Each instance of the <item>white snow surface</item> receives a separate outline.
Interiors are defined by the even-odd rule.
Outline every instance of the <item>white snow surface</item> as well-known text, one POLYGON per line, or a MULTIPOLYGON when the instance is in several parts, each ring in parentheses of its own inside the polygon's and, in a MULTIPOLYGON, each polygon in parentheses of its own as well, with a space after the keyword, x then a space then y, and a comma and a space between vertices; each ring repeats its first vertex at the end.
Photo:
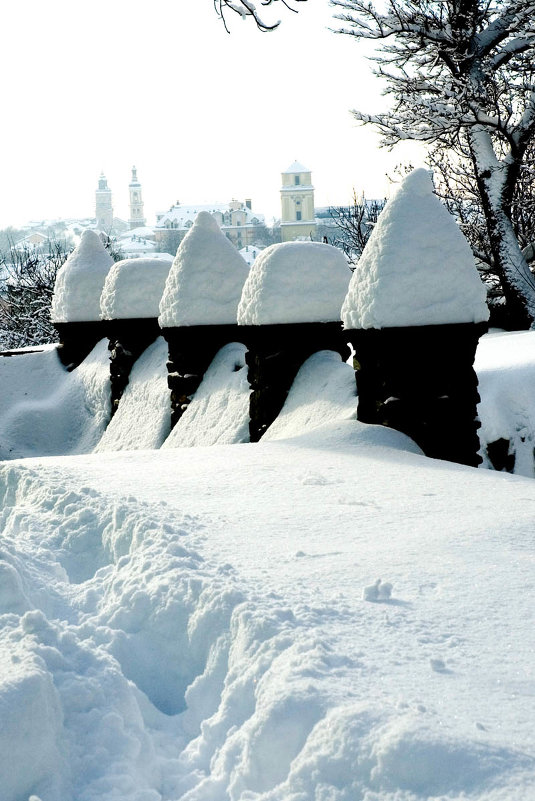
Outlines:
POLYGON ((434 193, 431 172, 419 168, 408 175, 382 211, 353 274, 342 308, 344 327, 360 329, 476 322, 486 321, 489 315, 485 300, 486 290, 479 277, 471 249, 452 216, 434 193))
POLYGON ((281 439, 312 430, 337 420, 356 419, 358 401, 356 393, 355 374, 353 368, 343 362, 339 354, 331 351, 321 351, 308 358, 300 369, 293 383, 283 408, 277 418, 266 431, 262 438, 262 442, 274 439, 281 439))
POLYGON ((98 321, 100 317, 100 298, 106 277, 114 260, 105 248, 98 234, 94 231, 87 229, 82 234, 80 242, 59 270, 57 274, 51 309, 51 318, 53 322, 67 322, 98 321))
MULTIPOLYGON (((5 801, 312 801, 527 801, 535 797, 533 569, 534 480, 424 458, 404 435, 351 420, 352 391, 347 365, 323 351, 306 362, 288 398, 281 440, 27 459, 0 463, 0 798, 5 801), (337 388, 318 388, 322 371, 328 371, 337 388)), ((491 372, 493 348, 509 382, 517 380, 522 359, 509 337, 487 337, 482 352, 491 372)), ((41 359, 45 376, 54 351, 0 359, 23 398, 32 357, 41 359)), ((216 357, 225 367, 214 385, 220 388, 229 380, 232 345, 216 357)), ((532 334, 521 343, 527 353, 532 334)))
POLYGON ((485 446, 500 439, 510 440, 509 452, 515 455, 514 473, 535 478, 534 461, 535 435, 535 332, 525 332, 493 333, 481 338, 476 355, 475 366, 478 376, 481 401, 478 410, 481 427, 479 433, 485 466, 491 467, 485 453, 485 446))
POLYGON ((100 301, 100 315, 102 319, 110 320, 119 319, 157 318, 159 314, 159 307, 166 281, 171 265, 168 259, 154 258, 136 258, 118 261, 111 267, 104 284, 100 301))
POLYGON ((104 432, 110 416, 110 394, 108 342, 104 338, 75 370, 67 372, 61 363, 55 349, 0 358, 0 459, 66 454, 87 453, 93 449, 104 432))
POLYGON ((236 324, 237 308, 243 285, 248 274, 248 266, 235 247, 227 238, 211 214, 203 211, 198 214, 194 224, 180 244, 166 283, 160 306, 160 327, 220 324, 236 324))
POLYGON ((338 249, 326 244, 313 242, 287 242, 273 245, 262 251, 254 262, 244 286, 238 309, 238 323, 242 325, 253 325, 336 321, 340 319, 340 309, 346 294, 351 274, 343 253, 338 249))
POLYGON ((173 429, 162 447, 167 448, 186 447, 249 442, 249 405, 250 389, 247 379, 247 368, 245 364, 245 355, 246 349, 241 343, 230 343, 220 350, 209 367, 198 389, 183 415, 173 429))
POLYGON ((126 388, 115 413, 94 451, 106 451, 156 449, 160 447, 169 434, 171 421, 171 402, 167 379, 168 372, 166 365, 168 353, 167 342, 160 336, 145 351, 133 365, 126 388))

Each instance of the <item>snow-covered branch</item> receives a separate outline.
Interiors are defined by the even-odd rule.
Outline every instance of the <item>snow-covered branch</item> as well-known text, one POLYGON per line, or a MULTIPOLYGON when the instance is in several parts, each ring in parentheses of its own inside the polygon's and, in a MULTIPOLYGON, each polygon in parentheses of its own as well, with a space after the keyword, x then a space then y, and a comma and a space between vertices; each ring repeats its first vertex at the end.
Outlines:
MULTIPOLYGON (((218 15, 222 20, 226 30, 229 32, 226 17, 226 12, 231 11, 237 14, 243 19, 250 17, 254 20, 259 30, 266 32, 274 30, 280 25, 280 20, 269 22, 265 19, 263 13, 258 10, 253 0, 214 0, 214 6, 218 15)), ((293 3, 307 2, 307 0, 291 0, 291 3, 286 0, 261 0, 261 7, 270 6, 275 2, 281 2, 284 7, 289 10, 297 13, 297 9, 293 8, 293 3)))

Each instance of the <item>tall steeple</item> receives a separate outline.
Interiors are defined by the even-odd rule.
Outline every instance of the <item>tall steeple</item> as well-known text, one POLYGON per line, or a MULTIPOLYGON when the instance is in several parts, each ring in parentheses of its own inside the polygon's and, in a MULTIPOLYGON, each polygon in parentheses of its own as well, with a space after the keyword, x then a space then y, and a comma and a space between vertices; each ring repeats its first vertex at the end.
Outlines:
POLYGON ((132 169, 132 178, 129 185, 130 207, 130 218, 129 223, 130 229, 144 226, 146 222, 143 213, 143 205, 141 185, 137 178, 137 170, 135 166, 132 169))
POLYGON ((113 219, 112 196, 111 190, 107 184, 107 180, 102 172, 98 181, 98 187, 95 194, 95 210, 96 224, 98 228, 106 233, 110 232, 113 226, 113 219))

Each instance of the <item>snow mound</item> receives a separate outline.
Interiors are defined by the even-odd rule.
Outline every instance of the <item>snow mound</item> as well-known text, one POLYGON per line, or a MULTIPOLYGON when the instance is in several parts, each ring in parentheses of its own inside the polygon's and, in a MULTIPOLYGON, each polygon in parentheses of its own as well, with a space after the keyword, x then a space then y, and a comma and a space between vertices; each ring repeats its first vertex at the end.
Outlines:
POLYGON ((139 358, 133 365, 128 384, 122 397, 117 410, 94 451, 115 451, 159 448, 169 434, 171 413, 170 395, 167 383, 167 342, 160 336, 139 358))
POLYGON ((434 193, 431 172, 418 168, 408 175, 380 215, 351 279, 348 292, 342 308, 342 319, 346 328, 360 329, 479 322, 488 320, 485 288, 479 277, 471 249, 454 219, 434 193))
POLYGON ((355 374, 353 369, 341 360, 339 354, 329 351, 319 351, 304 362, 293 383, 283 408, 277 418, 263 435, 261 442, 295 436, 338 420, 353 419, 356 415, 357 404, 355 374))
POLYGON ((63 323, 67 322, 98 321, 100 317, 100 299, 105 280, 113 261, 97 233, 91 230, 85 230, 82 234, 79 244, 69 256, 57 274, 51 309, 51 318, 53 322, 63 323))
POLYGON ((255 260, 244 286, 238 309, 238 323, 242 325, 253 325, 336 321, 340 319, 340 308, 346 293, 351 274, 344 256, 340 250, 329 245, 315 242, 288 242, 267 247, 255 260))
POLYGON ((478 376, 481 401, 478 408, 478 416, 481 422, 479 436, 482 448, 483 466, 492 468, 486 452, 486 446, 499 440, 509 441, 509 453, 514 459, 514 474, 535 478, 534 450, 535 446, 535 331, 487 334, 481 338, 477 349, 474 367, 478 376))
POLYGON ((245 365, 245 347, 238 343, 231 343, 221 349, 206 372, 203 380, 185 412, 176 425, 162 447, 171 448, 199 446, 229 443, 249 442, 249 403, 250 389, 247 379, 247 369, 245 365))
POLYGON ((0 359, 0 382, 3 388, 0 398, 0 458, 11 459, 24 457, 84 453, 92 451, 104 432, 110 416, 110 387, 108 342, 104 338, 75 370, 67 372, 60 362, 56 350, 33 353, 0 359))
POLYGON ((363 598, 364 600, 373 602, 390 600, 393 588, 391 583, 382 581, 381 579, 377 579, 374 584, 366 586, 363 590, 363 598))
POLYGON ((180 244, 166 283, 160 306, 160 327, 221 324, 235 324, 237 309, 243 285, 248 274, 248 266, 235 247, 222 232, 217 222, 209 212, 199 212, 194 224, 180 244))
POLYGON ((145 258, 125 259, 115 263, 111 268, 105 281, 100 301, 101 318, 107 320, 145 318, 157 318, 159 313, 159 307, 166 281, 171 265, 167 259, 145 258))

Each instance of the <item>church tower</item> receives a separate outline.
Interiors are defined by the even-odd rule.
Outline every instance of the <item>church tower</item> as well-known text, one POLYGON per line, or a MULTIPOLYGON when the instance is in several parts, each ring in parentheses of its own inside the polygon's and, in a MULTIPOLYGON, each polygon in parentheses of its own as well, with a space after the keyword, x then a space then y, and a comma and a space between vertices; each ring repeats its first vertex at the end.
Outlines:
POLYGON ((295 160, 287 170, 282 173, 281 204, 281 233, 283 242, 290 241, 300 238, 313 239, 316 233, 314 202, 314 188, 311 181, 311 171, 295 160))
POLYGON ((107 184, 107 180, 102 172, 98 182, 98 187, 95 194, 95 215, 97 228, 106 233, 110 232, 113 226, 113 219, 112 196, 111 190, 107 184))
POLYGON ((145 226, 146 223, 143 212, 143 205, 141 186, 137 178, 137 171, 135 165, 132 169, 132 178, 129 185, 130 207, 130 218, 129 223, 130 229, 132 229, 145 226))

